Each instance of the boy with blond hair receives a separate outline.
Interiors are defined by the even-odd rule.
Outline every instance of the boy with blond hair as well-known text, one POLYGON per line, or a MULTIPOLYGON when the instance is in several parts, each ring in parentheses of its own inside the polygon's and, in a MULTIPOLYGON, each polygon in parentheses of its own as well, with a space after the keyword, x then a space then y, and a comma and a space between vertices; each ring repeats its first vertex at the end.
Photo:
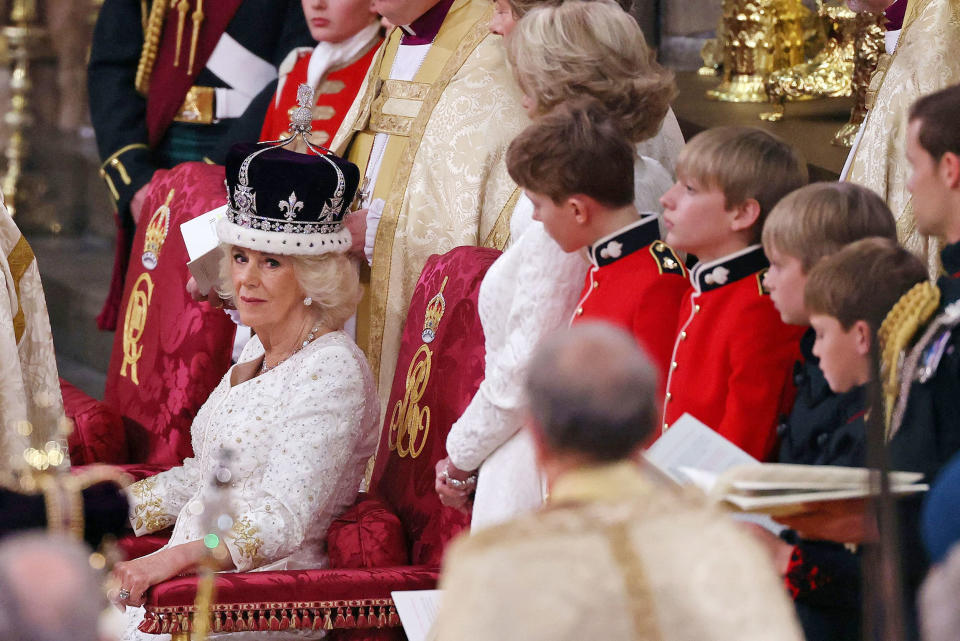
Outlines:
MULTIPOLYGON (((855 241, 870 237, 881 237, 896 241, 896 227, 892 213, 880 197, 870 190, 851 183, 816 183, 797 190, 782 199, 770 213, 763 228, 762 245, 771 265, 765 277, 765 284, 784 324, 809 326, 809 315, 804 305, 804 289, 809 272, 817 262, 855 241)), ((851 439, 842 428, 863 411, 864 397, 860 389, 843 394, 832 393, 812 351, 815 336, 813 330, 808 329, 800 342, 801 359, 795 364, 793 373, 797 391, 791 413, 778 426, 779 462, 862 466, 862 443, 860 438, 851 439)))
POLYGON ((659 238, 658 214, 638 211, 634 203, 634 149, 599 100, 582 100, 560 105, 538 119, 511 143, 506 160, 511 177, 521 186, 534 205, 534 216, 565 253, 584 250, 591 265, 572 321, 605 320, 630 331, 650 356, 662 377, 666 373, 681 300, 687 288, 686 271, 679 256, 659 238))
POLYGON ((667 244, 697 257, 698 263, 690 270, 691 289, 682 304, 669 367, 662 428, 666 431, 683 413, 689 413, 756 458, 767 460, 774 449, 776 419, 792 400, 791 367, 798 354, 798 342, 803 329, 784 324, 763 286, 763 274, 768 264, 759 243, 765 216, 783 196, 807 183, 806 163, 791 146, 758 128, 724 127, 706 131, 693 138, 682 151, 677 164, 678 181, 661 199, 667 244))

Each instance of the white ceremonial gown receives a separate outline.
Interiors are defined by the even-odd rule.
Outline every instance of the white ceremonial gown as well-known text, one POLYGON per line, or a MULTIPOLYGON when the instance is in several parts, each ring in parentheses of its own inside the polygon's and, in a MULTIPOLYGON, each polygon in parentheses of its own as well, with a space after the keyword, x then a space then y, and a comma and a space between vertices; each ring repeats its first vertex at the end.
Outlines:
MULTIPOLYGON (((210 478, 224 449, 232 451, 230 496, 235 525, 223 539, 238 570, 274 570, 323 567, 326 563, 325 536, 331 521, 355 500, 366 463, 376 448, 379 405, 370 370, 361 351, 342 330, 323 335, 272 369, 246 382, 231 385, 232 367, 199 411, 190 430, 195 457, 186 459, 182 465, 130 486, 131 522, 138 535, 175 525, 168 547, 201 539, 206 534, 203 515, 193 511, 211 492, 210 478)), ((142 607, 128 609, 128 627, 124 639, 143 641, 169 639, 167 635, 147 635, 135 630, 143 615, 142 607)), ((240 363, 247 363, 263 355, 261 340, 254 336, 244 349, 240 363)), ((257 632, 255 638, 277 638, 257 632)), ((234 633, 229 639, 243 639, 245 635, 234 633)))

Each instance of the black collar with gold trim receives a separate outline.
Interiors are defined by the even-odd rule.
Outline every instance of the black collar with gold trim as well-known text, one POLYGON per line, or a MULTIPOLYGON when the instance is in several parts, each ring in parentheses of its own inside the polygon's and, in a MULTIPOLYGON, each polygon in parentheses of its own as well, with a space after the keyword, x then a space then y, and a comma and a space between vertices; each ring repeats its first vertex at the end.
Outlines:
POLYGON ((690 278, 693 285, 700 292, 710 291, 752 275, 768 267, 768 262, 761 245, 757 244, 748 247, 740 251, 710 262, 697 264, 690 270, 690 278))
POLYGON ((617 231, 594 242, 587 250, 589 261, 599 267, 608 265, 619 259, 639 250, 643 249, 659 239, 658 215, 654 214, 643 214, 639 220, 617 231))

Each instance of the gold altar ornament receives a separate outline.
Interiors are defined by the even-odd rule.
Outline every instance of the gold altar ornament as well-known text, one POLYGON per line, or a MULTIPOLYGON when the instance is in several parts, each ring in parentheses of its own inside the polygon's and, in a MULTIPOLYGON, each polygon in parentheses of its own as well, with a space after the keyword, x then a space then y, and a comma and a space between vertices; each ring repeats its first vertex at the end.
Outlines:
POLYGON ((855 96, 855 104, 849 121, 835 136, 833 143, 850 147, 865 114, 865 94, 869 79, 882 51, 884 34, 882 13, 857 13, 840 4, 827 4, 820 1, 818 14, 826 36, 825 43, 820 51, 808 61, 771 73, 766 80, 766 92, 774 110, 761 114, 759 118, 770 121, 779 121, 784 116, 784 102, 817 98, 855 96))
POLYGON ((708 98, 731 102, 767 102, 765 83, 770 73, 803 62, 806 37, 806 26, 810 13, 800 0, 724 0, 719 34, 722 34, 724 75, 721 85, 707 92, 708 98))

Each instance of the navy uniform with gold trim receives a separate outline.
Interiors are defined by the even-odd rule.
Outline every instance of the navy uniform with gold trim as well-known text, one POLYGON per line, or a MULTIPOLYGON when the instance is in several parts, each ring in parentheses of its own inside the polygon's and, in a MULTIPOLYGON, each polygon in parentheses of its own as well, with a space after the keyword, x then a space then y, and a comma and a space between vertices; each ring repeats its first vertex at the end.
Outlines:
POLYGON ((689 272, 692 286, 681 307, 664 403, 664 431, 685 413, 689 413, 756 458, 766 461, 773 452, 777 420, 791 405, 793 400, 792 366, 799 356, 799 340, 805 328, 784 324, 763 285, 763 278, 768 264, 759 244, 711 262, 698 264, 689 272))
POLYGON ((689 287, 686 271, 680 259, 671 248, 659 239, 658 216, 645 214, 639 221, 593 243, 587 250, 592 267, 587 275, 584 289, 573 319, 574 323, 586 320, 603 320, 611 322, 631 332, 659 369, 661 386, 665 381, 673 345, 681 302, 689 287))
POLYGON ((92 120, 103 165, 101 172, 122 216, 128 215, 130 201, 158 168, 168 168, 180 162, 214 157, 222 137, 227 133, 247 139, 257 139, 266 104, 261 100, 255 114, 246 109, 261 92, 272 92, 279 65, 291 49, 312 43, 299 0, 164 0, 105 0, 98 17, 88 67, 88 85, 92 120), (246 136, 236 129, 237 121, 249 122, 246 136))

